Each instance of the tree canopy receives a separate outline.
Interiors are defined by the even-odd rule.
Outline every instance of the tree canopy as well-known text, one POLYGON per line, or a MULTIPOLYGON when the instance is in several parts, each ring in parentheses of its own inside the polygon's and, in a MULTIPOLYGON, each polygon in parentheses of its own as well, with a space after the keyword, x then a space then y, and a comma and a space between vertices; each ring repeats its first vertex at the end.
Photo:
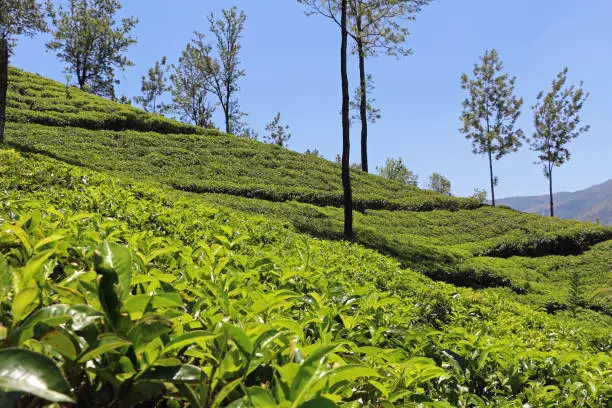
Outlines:
POLYGON ((211 59, 210 55, 211 47, 205 43, 203 34, 196 32, 194 37, 182 52, 177 65, 173 65, 170 79, 172 84, 171 89, 173 105, 173 110, 179 115, 181 119, 202 127, 209 128, 214 127, 212 116, 216 107, 208 99, 208 84, 211 80, 211 59))
POLYGON ((398 181, 406 185, 413 186, 417 187, 418 181, 418 176, 408 169, 404 163, 401 157, 397 158, 387 158, 385 163, 382 167, 378 168, 379 173, 382 177, 393 180, 398 181))
POLYGON ((268 143, 274 144, 283 147, 287 147, 290 139, 292 135, 289 132, 289 125, 280 125, 280 112, 275 115, 273 119, 270 123, 266 125, 266 130, 268 134, 264 136, 264 140, 268 143))
POLYGON ((167 79, 166 75, 168 68, 166 64, 167 60, 165 56, 160 61, 156 61, 155 66, 149 69, 147 76, 142 76, 141 81, 141 92, 142 94, 134 98, 134 102, 141 104, 145 112, 158 113, 162 114, 170 108, 164 103, 157 104, 157 99, 165 93, 169 88, 167 84, 167 79))
POLYGON ((436 172, 430 175, 429 180, 427 187, 429 189, 445 195, 451 195, 451 182, 447 178, 436 172))
POLYGON ((229 9, 223 9, 221 18, 216 18, 212 12, 208 18, 210 29, 216 39, 215 48, 219 57, 209 60, 209 72, 208 91, 216 95, 224 114, 225 128, 226 133, 239 134, 242 126, 240 121, 244 114, 240 109, 236 95, 240 90, 238 80, 246 75, 246 71, 240 68, 239 53, 242 47, 240 41, 246 18, 244 11, 239 11, 236 6, 229 9))
POLYGON ((16 37, 21 35, 32 36, 37 33, 47 31, 48 27, 45 19, 43 7, 40 3, 35 0, 3 0, 0 3, 0 40, 6 40, 10 51, 14 46, 16 41, 16 37))
POLYGON ((503 72, 503 64, 497 51, 493 49, 486 52, 480 59, 480 64, 475 64, 472 79, 466 73, 461 76, 461 88, 467 91, 468 95, 462 104, 463 110, 460 119, 463 125, 459 130, 467 139, 472 141, 473 153, 488 156, 492 202, 495 207, 495 187, 497 180, 493 172, 493 159, 498 160, 507 154, 518 150, 525 138, 523 131, 514 127, 520 114, 520 110, 524 99, 514 96, 515 77, 510 78, 508 74, 503 72))
POLYGON ((115 94, 114 87, 119 81, 115 78, 115 69, 123 69, 134 64, 125 55, 129 47, 137 41, 130 33, 139 20, 132 17, 121 19, 119 24, 116 20, 116 14, 122 7, 119 0, 70 0, 68 7, 58 6, 49 8, 50 15, 55 28, 53 32, 53 40, 47 44, 48 49, 56 51, 58 58, 66 62, 66 71, 75 74, 80 88, 90 90, 93 94, 114 98, 115 94))
POLYGON ((538 154, 538 161, 535 163, 543 165, 544 175, 549 181, 550 215, 554 217, 554 208, 552 188, 552 174, 554 167, 559 167, 570 159, 570 153, 566 145, 581 134, 589 130, 589 126, 580 126, 581 119, 579 114, 589 94, 582 89, 582 81, 577 87, 573 85, 564 89, 567 78, 568 69, 564 68, 552 82, 552 88, 548 93, 540 92, 537 97, 537 102, 533 107, 535 131, 530 142, 530 148, 538 154))

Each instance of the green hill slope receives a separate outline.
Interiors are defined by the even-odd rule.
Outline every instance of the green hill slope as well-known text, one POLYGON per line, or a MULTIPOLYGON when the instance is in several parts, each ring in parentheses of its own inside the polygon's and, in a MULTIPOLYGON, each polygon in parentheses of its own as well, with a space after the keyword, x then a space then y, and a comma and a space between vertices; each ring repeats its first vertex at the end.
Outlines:
MULTIPOLYGON (((408 188, 361 172, 354 173, 360 212, 356 213, 357 244, 339 241, 342 217, 338 202, 339 170, 333 163, 262 144, 196 129, 190 136, 146 132, 184 126, 140 113, 143 123, 163 123, 160 128, 104 130, 103 118, 85 127, 76 119, 64 128, 59 121, 45 122, 42 108, 34 125, 29 107, 14 103, 21 91, 45 106, 69 105, 75 100, 88 99, 93 118, 98 104, 105 113, 128 108, 72 91, 71 99, 46 91, 62 85, 13 69, 10 77, 19 77, 22 91, 11 88, 12 121, 7 128, 7 145, 0 148, 0 358, 0 372, 9 353, 21 353, 39 376, 59 369, 70 383, 49 385, 55 394, 17 382, 0 384, 0 399, 36 403, 19 392, 32 393, 45 400, 58 395, 97 407, 121 402, 126 406, 162 399, 188 402, 193 406, 331 406, 335 405, 398 406, 519 406, 524 405, 603 406, 610 391, 612 335, 609 298, 589 294, 611 287, 612 229, 596 225, 550 219, 408 188), (40 368, 44 358, 53 367, 40 368)), ((63 117, 58 107, 48 116, 63 117)))

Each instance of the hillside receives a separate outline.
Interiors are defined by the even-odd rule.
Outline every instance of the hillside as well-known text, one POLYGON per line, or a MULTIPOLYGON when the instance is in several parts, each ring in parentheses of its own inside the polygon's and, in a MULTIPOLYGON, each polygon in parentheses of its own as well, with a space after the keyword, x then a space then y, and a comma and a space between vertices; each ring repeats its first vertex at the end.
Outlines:
POLYGON ((601 296, 612 284, 612 228, 527 214, 410 188, 356 170, 352 175, 356 186, 355 243, 341 241, 340 172, 334 163, 272 146, 195 128, 184 134, 174 134, 186 126, 71 90, 69 98, 63 85, 12 68, 7 144, 0 146, 0 370, 9 363, 42 377, 43 387, 24 387, 19 381, 0 383, 0 397, 21 404, 33 402, 21 393, 97 406, 129 406, 162 399, 192 406, 523 406, 605 406, 612 384, 612 323, 610 297, 601 296), (106 118, 124 110, 140 118, 136 127, 130 120, 106 118), (73 106, 89 106, 82 115, 96 119, 81 121, 73 106), (25 95, 37 104, 36 114, 20 99, 25 95))
MULTIPOLYGON (((603 225, 612 225, 612 179, 603 183, 575 192, 562 192, 553 194, 555 209, 555 215, 565 219, 572 219, 590 222, 598 222, 603 225)), ((549 195, 543 195, 541 196, 513 197, 498 199, 499 204, 510 206, 516 210, 544 215, 549 214, 549 195)))

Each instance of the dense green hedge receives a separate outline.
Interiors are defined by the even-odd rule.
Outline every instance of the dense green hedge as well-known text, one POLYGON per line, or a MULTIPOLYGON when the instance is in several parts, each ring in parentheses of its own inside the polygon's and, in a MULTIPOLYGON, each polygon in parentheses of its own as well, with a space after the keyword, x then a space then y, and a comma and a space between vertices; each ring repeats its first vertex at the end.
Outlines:
POLYGON ((611 319, 582 309, 576 318, 563 310, 554 316, 514 301, 504 292, 477 292, 433 282, 399 266, 394 260, 354 244, 313 239, 290 231, 284 224, 212 208, 198 195, 182 194, 75 168, 39 155, 24 156, 0 148, 0 361, 0 370, 6 373, 0 399, 21 406, 42 407, 53 401, 96 407, 147 406, 248 406, 255 399, 265 406, 525 406, 605 406, 611 388, 611 319), (25 383, 6 368, 15 364, 34 381, 25 383))
MULTIPOLYGON (((213 137, 200 135, 162 135, 148 132, 92 130, 77 128, 60 128, 14 123, 7 126, 7 141, 18 148, 48 154, 65 161, 94 169, 109 171, 126 176, 165 183, 179 190, 202 193, 222 193, 278 201, 294 200, 324 206, 342 206, 342 197, 340 168, 334 163, 309 155, 303 155, 275 146, 223 135, 213 137)), ((355 210, 378 209, 428 211, 435 209, 453 210, 477 208, 482 205, 473 199, 452 197, 403 185, 396 182, 356 170, 352 172, 355 210)))
POLYGON ((91 95, 72 87, 67 87, 57 82, 10 67, 9 72, 9 84, 7 118, 8 122, 33 123, 49 126, 71 126, 92 129, 151 131, 164 134, 172 133, 181 134, 202 134, 215 135, 221 132, 203 129, 159 116, 152 115, 128 105, 124 105, 91 95))
MULTIPOLYGON (((366 211, 366 214, 355 213, 354 225, 357 242, 398 259, 402 264, 431 278, 461 286, 477 288, 498 287, 507 288, 519 296, 517 300, 536 305, 544 305, 553 301, 563 305, 567 303, 569 284, 569 270, 578 269, 583 276, 585 306, 607 310, 610 300, 602 297, 591 299, 589 295, 598 288, 610 286, 612 259, 610 229, 596 225, 528 214, 501 208, 483 207, 475 210, 416 212, 404 211, 366 211), (532 257, 530 252, 523 249, 535 246, 545 235, 553 242, 564 242, 577 237, 576 245, 580 244, 584 235, 592 236, 595 241, 605 241, 585 249, 581 254, 572 256, 554 255, 561 251, 553 246, 548 254, 539 253, 537 257, 532 257), (494 253, 501 243, 515 240, 517 244, 511 257, 483 256, 485 252, 494 253)), ((250 214, 257 214, 273 219, 288 221, 301 231, 323 239, 341 239, 343 232, 343 211, 337 208, 322 207, 294 202, 279 203, 226 195, 210 194, 203 197, 207 202, 250 214)))

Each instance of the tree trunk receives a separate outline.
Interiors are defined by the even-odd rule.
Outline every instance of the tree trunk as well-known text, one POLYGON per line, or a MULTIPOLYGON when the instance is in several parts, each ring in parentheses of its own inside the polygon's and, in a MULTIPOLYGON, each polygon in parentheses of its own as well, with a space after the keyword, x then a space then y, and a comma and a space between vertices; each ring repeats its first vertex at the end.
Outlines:
POLYGON ((549 168, 548 176, 549 182, 549 189, 550 209, 550 216, 553 217, 554 217, 554 210, 553 197, 552 178, 552 169, 549 168))
POLYGON ((230 119, 229 102, 227 105, 223 106, 224 113, 225 127, 225 133, 230 134, 230 119))
POLYGON ((489 161, 490 179, 491 188, 492 202, 492 206, 495 207, 495 203, 494 180, 493 172, 492 159, 492 154, 489 148, 488 157, 489 161))
POLYGON ((347 44, 348 40, 347 21, 347 0, 341 0, 341 71, 342 93, 342 125, 343 143, 342 166, 342 178, 344 201, 344 235, 345 239, 349 240, 353 239, 352 212, 352 196, 349 161, 350 161, 350 132, 349 109, 349 88, 347 68, 347 44))
POLYGON ((357 14, 356 26, 358 34, 357 35, 357 44, 359 60, 360 88, 360 109, 361 131, 361 163, 362 171, 368 172, 368 158, 367 149, 368 129, 367 106, 367 81, 365 71, 365 53, 363 45, 363 39, 361 38, 362 28, 361 16, 357 14))
POLYGON ((8 84, 8 43, 7 39, 2 38, 4 39, 0 39, 0 143, 4 143, 4 135, 6 115, 7 94, 8 84))

